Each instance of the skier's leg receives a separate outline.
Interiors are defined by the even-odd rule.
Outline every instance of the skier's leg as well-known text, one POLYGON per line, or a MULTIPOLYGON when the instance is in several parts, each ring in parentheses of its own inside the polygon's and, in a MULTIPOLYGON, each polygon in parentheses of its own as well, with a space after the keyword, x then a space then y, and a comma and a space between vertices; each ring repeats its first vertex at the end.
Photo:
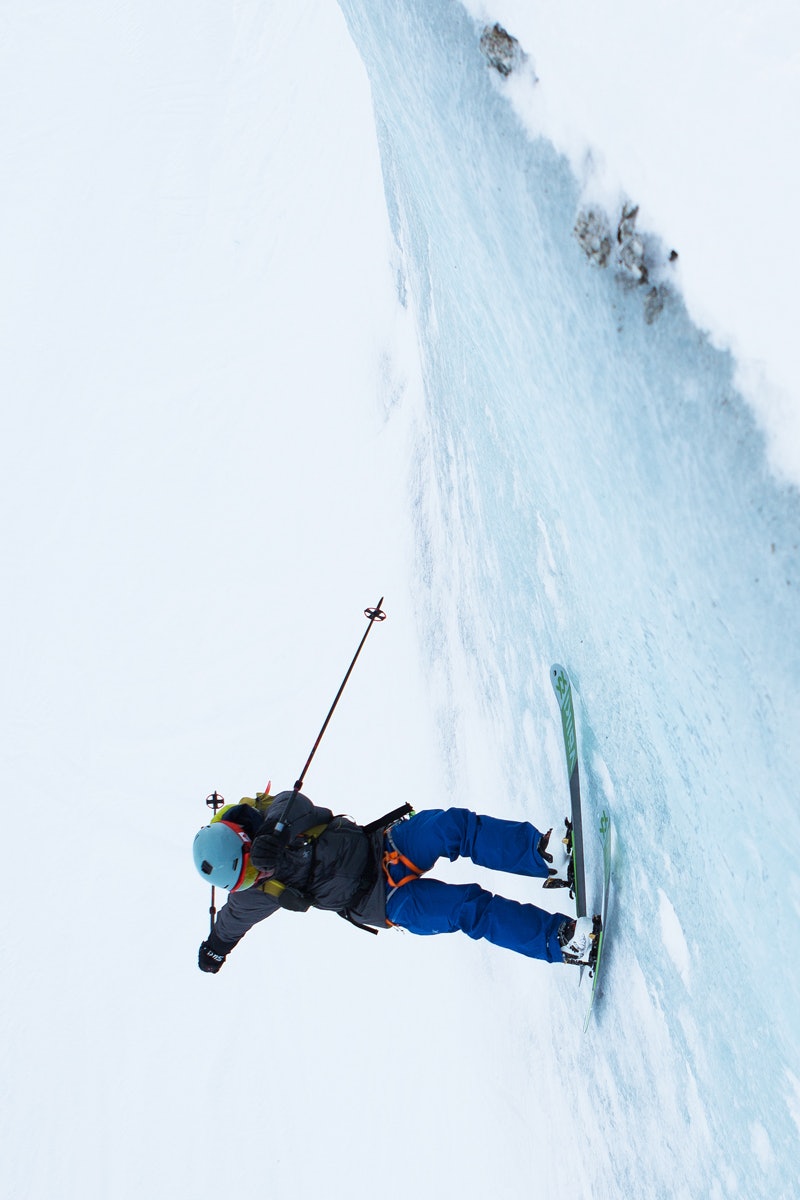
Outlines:
POLYGON ((573 923, 573 919, 563 914, 548 913, 530 904, 523 904, 489 893, 475 884, 448 884, 429 878, 421 878, 392 891, 387 900, 387 916, 391 922, 417 934, 427 935, 460 931, 475 939, 485 939, 496 945, 530 957, 550 962, 563 963, 557 932, 567 923, 573 923))
POLYGON ((462 808, 451 808, 447 810, 425 810, 394 826, 390 832, 393 845, 423 872, 429 871, 439 857, 446 857, 453 861, 460 857, 469 857, 478 865, 515 874, 536 877, 548 877, 548 865, 536 850, 542 834, 530 823, 505 820, 478 814, 462 808))

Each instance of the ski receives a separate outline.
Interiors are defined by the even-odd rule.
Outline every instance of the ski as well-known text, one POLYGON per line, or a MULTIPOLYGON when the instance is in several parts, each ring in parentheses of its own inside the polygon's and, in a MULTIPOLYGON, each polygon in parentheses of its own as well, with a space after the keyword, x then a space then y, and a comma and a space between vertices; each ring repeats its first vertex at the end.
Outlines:
POLYGON ((577 743, 571 687, 566 671, 562 666, 556 664, 551 667, 550 676, 552 685, 560 707, 570 793, 572 832, 571 830, 574 882, 574 893, 577 917, 587 915, 584 856, 579 767, 578 763, 577 743))
POLYGON ((603 953, 607 930, 606 923, 611 874, 611 852, 612 830, 610 814, 605 808, 600 814, 599 825, 603 862, 603 877, 601 907, 601 919, 602 925, 598 943, 597 954, 592 970, 593 980, 589 1003, 584 1022, 584 1033, 587 1031, 597 991, 600 972, 603 959, 603 953))
MULTIPOLYGON (((551 666, 551 682, 560 708, 570 794, 572 821, 573 888, 578 918, 587 915, 584 846, 577 740, 571 685, 565 669, 559 663, 551 666)), ((587 1030, 596 995, 604 944, 611 869, 611 820, 608 810, 604 809, 599 819, 603 866, 601 909, 601 924, 594 961, 589 968, 589 975, 592 980, 592 988, 583 1028, 587 1030)), ((579 983, 583 981, 584 966, 580 970, 579 983)))

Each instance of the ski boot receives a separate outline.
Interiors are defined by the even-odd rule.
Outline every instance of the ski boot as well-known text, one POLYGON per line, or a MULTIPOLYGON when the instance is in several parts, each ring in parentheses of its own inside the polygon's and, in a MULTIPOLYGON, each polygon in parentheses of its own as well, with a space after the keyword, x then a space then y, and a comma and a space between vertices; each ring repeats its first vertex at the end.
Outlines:
POLYGON ((602 929, 602 920, 598 914, 593 917, 583 916, 574 921, 566 921, 558 933, 558 940, 564 963, 593 968, 596 962, 599 943, 599 936, 602 929))
POLYGON ((537 851, 548 865, 549 874, 543 883, 543 888, 558 888, 569 887, 570 895, 574 897, 574 869, 572 851, 572 825, 569 819, 565 819, 566 832, 563 838, 552 838, 553 830, 552 828, 540 838, 537 851))

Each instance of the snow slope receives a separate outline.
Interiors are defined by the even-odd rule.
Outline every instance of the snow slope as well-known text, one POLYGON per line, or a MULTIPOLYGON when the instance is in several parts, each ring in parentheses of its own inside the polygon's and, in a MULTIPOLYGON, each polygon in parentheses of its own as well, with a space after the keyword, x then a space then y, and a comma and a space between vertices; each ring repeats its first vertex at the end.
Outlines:
MULTIPOLYGON (((570 1182, 572 1196, 792 1196, 797 1189, 800 1086, 791 941, 797 918, 797 495, 770 472, 758 427, 735 387, 737 364, 693 325, 676 293, 651 325, 644 321, 641 291, 590 265, 571 235, 584 184, 547 142, 532 140, 478 50, 480 28, 461 5, 235 1, 227 6, 80 1, 6 13, 0 63, 4 448, 3 768, 10 839, 2 948, 2 1159, 10 1196, 217 1196, 235 1189, 356 1198, 407 1185, 422 1197, 544 1194, 554 1186, 553 1157, 578 1121, 591 1149, 570 1182), (611 803, 618 832, 607 983, 588 1036, 580 1032, 585 1001, 568 975, 460 939, 366 938, 322 914, 274 919, 248 937, 217 978, 196 971, 196 948, 207 927, 208 893, 192 871, 189 846, 213 787, 231 798, 295 779, 363 629, 362 608, 385 593, 389 622, 374 632, 307 780, 314 798, 367 819, 410 796, 419 804, 460 802, 549 824, 561 815, 567 788, 548 665, 559 658, 573 673, 588 803, 611 803)), ((544 901, 532 883, 501 881, 511 895, 544 901)))
POLYGON ((370 73, 390 210, 407 294, 417 313, 427 408, 417 450, 419 573, 433 677, 440 683, 442 744, 463 795, 487 803, 472 769, 491 735, 497 791, 536 820, 553 809, 562 767, 546 673, 551 660, 566 661, 577 681, 590 795, 614 808, 619 840, 606 998, 591 1042, 576 1034, 576 998, 565 988, 530 1000, 529 1017, 549 1030, 559 1052, 528 1035, 530 1087, 546 1081, 535 1141, 540 1148, 577 1118, 590 1146, 574 1186, 578 1195, 673 1195, 679 1154, 682 1195, 791 1195, 798 1181, 793 970, 783 952, 797 913, 798 637, 798 494, 771 475, 754 418, 734 386, 734 363, 692 324, 674 288, 659 315, 647 311, 642 288, 586 262, 572 231, 581 191, 566 162, 545 141, 529 141, 478 52, 478 29, 450 5, 376 10, 353 1, 342 4, 370 73), (482 716, 461 716, 464 694, 480 698, 482 716))

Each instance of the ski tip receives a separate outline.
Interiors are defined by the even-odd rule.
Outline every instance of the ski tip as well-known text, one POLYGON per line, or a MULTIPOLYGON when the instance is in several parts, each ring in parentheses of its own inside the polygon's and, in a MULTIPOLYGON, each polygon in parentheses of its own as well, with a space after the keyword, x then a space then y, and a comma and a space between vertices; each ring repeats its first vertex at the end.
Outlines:
POLYGON ((550 671, 550 680, 553 688, 557 695, 561 696, 569 689, 570 685, 569 677, 564 667, 557 663, 551 666, 550 671))
POLYGON ((564 704, 571 695, 571 683, 568 673, 562 665, 556 663, 551 666, 550 671, 550 681, 554 692, 562 708, 564 704))

